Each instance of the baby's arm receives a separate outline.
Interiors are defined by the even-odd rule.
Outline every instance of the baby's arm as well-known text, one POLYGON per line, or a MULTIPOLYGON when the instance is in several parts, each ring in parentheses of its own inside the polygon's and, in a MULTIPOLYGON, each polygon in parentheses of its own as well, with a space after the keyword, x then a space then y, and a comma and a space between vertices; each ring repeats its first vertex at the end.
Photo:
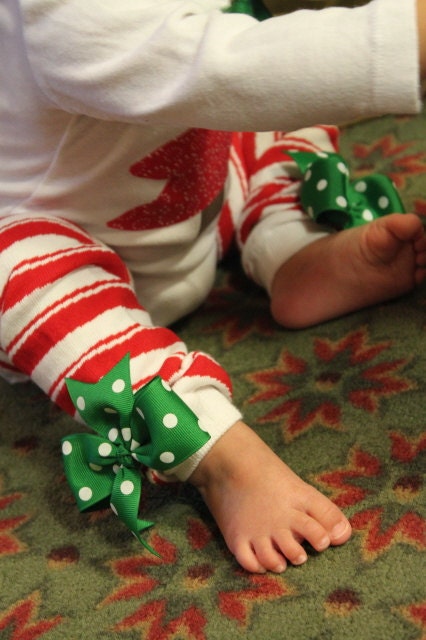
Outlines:
MULTIPOLYGON (((76 0, 49 2, 49 11, 37 12, 32 3, 22 6, 26 49, 33 74, 44 98, 54 107, 100 119, 121 121, 148 126, 168 125, 237 131, 291 130, 317 123, 340 123, 352 119, 392 113, 416 113, 420 108, 418 49, 415 0, 374 0, 356 9, 332 8, 322 11, 299 11, 259 22, 250 16, 222 13, 224 3, 219 0, 200 3, 170 0, 161 3, 106 0, 97 4, 76 0)), ((423 12, 423 0, 418 9, 423 12)))

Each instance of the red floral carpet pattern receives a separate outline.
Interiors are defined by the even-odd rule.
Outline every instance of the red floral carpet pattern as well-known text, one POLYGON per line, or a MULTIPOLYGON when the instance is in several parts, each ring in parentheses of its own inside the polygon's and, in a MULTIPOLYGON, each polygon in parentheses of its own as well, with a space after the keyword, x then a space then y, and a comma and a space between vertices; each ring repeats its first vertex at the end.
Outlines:
MULTIPOLYGON (((350 518, 355 535, 347 545, 318 554, 309 549, 309 562, 282 575, 249 576, 236 565, 197 494, 187 486, 149 487, 142 506, 148 518, 156 523, 149 533, 149 543, 160 553, 160 559, 145 552, 108 510, 80 516, 64 479, 59 452, 59 440, 76 427, 31 384, 9 387, 0 381, 0 640, 113 640, 204 640, 230 638, 313 640, 426 640, 425 491, 426 413, 426 291, 424 287, 398 300, 304 331, 283 331, 270 320, 266 295, 246 280, 232 258, 219 269, 216 286, 202 309, 179 324, 178 331, 190 345, 213 353, 233 376, 236 403, 243 408, 246 420, 296 471, 335 501, 350 518)), ((357 177, 376 170, 387 173, 399 187, 406 207, 426 217, 426 117, 412 118, 388 118, 356 125, 346 130, 341 148, 357 177)))

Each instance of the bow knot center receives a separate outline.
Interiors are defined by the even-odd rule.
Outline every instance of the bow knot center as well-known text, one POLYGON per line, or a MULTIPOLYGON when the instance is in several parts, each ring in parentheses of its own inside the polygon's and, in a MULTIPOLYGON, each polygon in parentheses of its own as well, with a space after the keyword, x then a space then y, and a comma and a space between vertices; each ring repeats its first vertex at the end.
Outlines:
POLYGON ((115 456, 115 464, 119 464, 121 466, 129 468, 133 468, 139 466, 138 461, 133 457, 131 452, 125 446, 121 445, 117 445, 115 456))

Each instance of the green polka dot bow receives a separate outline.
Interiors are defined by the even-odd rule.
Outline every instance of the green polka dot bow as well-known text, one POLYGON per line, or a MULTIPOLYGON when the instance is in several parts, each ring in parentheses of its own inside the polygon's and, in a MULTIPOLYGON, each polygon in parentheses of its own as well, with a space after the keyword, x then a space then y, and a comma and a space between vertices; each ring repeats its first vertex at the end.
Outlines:
POLYGON ((130 357, 126 356, 96 384, 89 384, 70 379, 66 382, 71 398, 81 417, 97 434, 82 433, 70 435, 62 440, 62 451, 66 476, 81 512, 110 505, 112 510, 128 527, 142 544, 153 553, 156 553, 141 537, 140 532, 154 524, 139 518, 138 513, 142 487, 140 464, 163 472, 181 463, 202 447, 211 437, 200 428, 197 417, 161 377, 156 377, 134 394, 130 378, 130 357))
POLYGON ((234 13, 241 13, 253 16, 260 21, 271 17, 271 14, 268 10, 263 4, 262 0, 232 0, 230 7, 225 10, 225 12, 234 13))
POLYGON ((301 204, 310 217, 319 223, 327 225, 339 230, 359 226, 384 215, 396 212, 404 212, 404 207, 398 194, 391 180, 384 175, 376 174, 352 181, 349 180, 349 170, 347 164, 339 154, 331 153, 284 152, 294 160, 304 175, 301 188, 301 204))

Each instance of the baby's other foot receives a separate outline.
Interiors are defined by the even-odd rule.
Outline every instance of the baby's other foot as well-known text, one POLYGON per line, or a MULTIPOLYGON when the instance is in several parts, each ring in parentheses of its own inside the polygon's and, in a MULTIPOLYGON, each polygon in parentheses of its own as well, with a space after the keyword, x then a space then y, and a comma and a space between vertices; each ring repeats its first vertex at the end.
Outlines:
POLYGON ((397 297, 409 291, 424 280, 426 272, 426 240, 421 220, 415 214, 392 214, 375 220, 363 226, 334 233, 316 240, 302 249, 281 266, 274 278, 271 295, 271 311, 277 322, 289 328, 298 328, 310 326, 367 306, 397 297))

